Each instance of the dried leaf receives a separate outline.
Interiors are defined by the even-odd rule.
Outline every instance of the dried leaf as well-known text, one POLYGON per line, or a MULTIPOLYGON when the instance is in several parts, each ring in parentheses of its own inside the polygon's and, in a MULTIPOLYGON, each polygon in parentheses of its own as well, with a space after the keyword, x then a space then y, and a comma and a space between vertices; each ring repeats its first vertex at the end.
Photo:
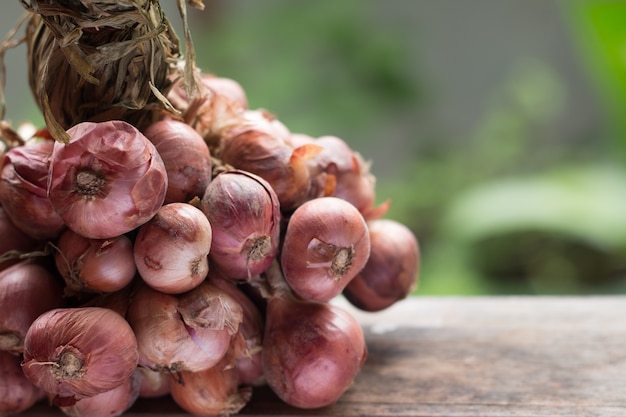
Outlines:
POLYGON ((29 81, 51 134, 55 139, 64 142, 68 139, 62 132, 81 121, 98 121, 114 119, 126 120, 141 129, 154 122, 164 112, 171 112, 173 109, 166 96, 179 69, 177 64, 181 59, 179 40, 157 0, 98 1, 88 0, 21 0, 21 4, 31 12, 26 34, 29 56, 29 81))

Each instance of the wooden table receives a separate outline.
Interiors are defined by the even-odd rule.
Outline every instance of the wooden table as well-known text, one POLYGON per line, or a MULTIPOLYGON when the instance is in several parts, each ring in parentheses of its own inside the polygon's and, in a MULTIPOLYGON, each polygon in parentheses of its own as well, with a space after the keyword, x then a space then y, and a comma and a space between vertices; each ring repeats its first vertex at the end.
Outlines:
MULTIPOLYGON (((365 366, 352 387, 336 405, 318 410, 299 410, 281 403, 267 388, 256 388, 251 402, 239 415, 244 416, 286 415, 293 416, 327 415, 338 416, 626 416, 626 296, 595 297, 416 297, 402 302, 383 312, 367 313, 351 310, 366 328, 369 355, 365 366)), ((180 417, 187 415, 170 401, 138 401, 125 417, 144 417, 148 415, 180 417)), ((26 415, 58 415, 37 406, 26 415)))

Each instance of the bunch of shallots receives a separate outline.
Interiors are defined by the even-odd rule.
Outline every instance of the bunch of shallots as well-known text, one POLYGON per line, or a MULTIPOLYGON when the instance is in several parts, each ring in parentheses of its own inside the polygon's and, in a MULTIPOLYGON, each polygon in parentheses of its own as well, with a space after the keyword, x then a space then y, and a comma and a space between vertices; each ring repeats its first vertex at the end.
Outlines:
POLYGON ((0 316, 0 415, 18 413, 43 400, 70 416, 120 416, 138 400, 169 396, 184 410, 197 416, 217 416, 237 413, 250 401, 254 387, 267 384, 281 400, 295 407, 307 409, 332 405, 348 390, 366 360, 367 348, 362 328, 350 314, 331 301, 341 296, 365 311, 379 311, 406 297, 416 288, 420 259, 417 239, 407 227, 384 216, 389 204, 375 205, 375 182, 368 165, 344 140, 333 136, 315 138, 294 132, 266 111, 249 109, 246 94, 237 81, 193 70, 197 91, 192 93, 181 75, 181 64, 172 69, 172 86, 161 99, 168 104, 153 123, 143 126, 129 120, 101 118, 75 121, 65 131, 67 141, 55 139, 48 126, 32 131, 7 147, 0 161, 0 299, 4 312, 0 316))

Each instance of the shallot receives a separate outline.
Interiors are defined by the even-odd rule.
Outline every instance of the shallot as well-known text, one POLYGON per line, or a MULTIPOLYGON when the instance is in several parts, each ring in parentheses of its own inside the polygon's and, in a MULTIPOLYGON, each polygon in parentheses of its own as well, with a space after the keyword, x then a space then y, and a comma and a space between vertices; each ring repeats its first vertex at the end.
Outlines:
MULTIPOLYGON (((240 126, 232 129, 222 141, 219 155, 223 162, 236 168, 253 173, 265 179, 276 193, 283 211, 291 211, 307 199, 311 181, 306 161, 322 149, 314 145, 307 145, 293 149, 288 142, 289 132, 278 128, 273 124, 271 119, 256 117, 250 123, 242 122, 240 126)), ((254 111, 247 111, 248 115, 254 111)))
POLYGON ((168 185, 164 203, 181 202, 187 202, 196 197, 201 198, 212 177, 212 167, 210 151, 200 134, 186 123, 174 120, 166 119, 155 123, 144 131, 145 136, 153 143, 164 162, 168 178, 168 185))
POLYGON ((208 219, 201 210, 192 205, 185 203, 170 203, 162 206, 151 220, 139 227, 134 246, 134 257, 138 272, 147 284, 158 291, 175 294, 184 292, 192 289, 199 285, 206 277, 209 270, 208 257, 212 242, 212 229, 208 219))
POLYGON ((243 317, 237 333, 233 341, 232 345, 235 357, 235 365, 239 373, 240 383, 246 385, 260 385, 264 382, 263 373, 263 368, 261 356, 263 331, 264 327, 264 316, 260 310, 250 297, 241 290, 239 286, 226 278, 218 276, 211 276, 211 283, 234 299, 242 307, 243 317))
POLYGON ((351 204, 344 200, 334 197, 322 197, 308 201, 297 208, 289 219, 283 242, 280 259, 285 279, 295 294, 305 300, 325 302, 340 294, 357 273, 363 268, 369 256, 370 250, 370 240, 365 220, 359 211, 351 204))
POLYGON ((153 144, 136 128, 130 124, 119 120, 101 122, 81 122, 67 131, 71 139, 69 144, 55 142, 49 169, 48 196, 52 205, 68 227, 84 237, 95 239, 107 239, 130 232, 153 217, 163 203, 167 188, 167 172, 163 161, 153 144))
POLYGON ((368 222, 368 226, 371 243, 371 251, 369 259, 363 268, 344 290, 345 297, 355 306, 366 311, 378 311, 386 308, 398 301, 407 297, 417 286, 420 259, 419 246, 416 238, 408 227, 394 220, 388 219, 378 219, 368 222))
POLYGON ((245 280, 264 271, 276 256, 278 251, 281 215, 279 202, 276 194, 269 184, 259 176, 240 170, 230 170, 217 175, 206 189, 201 201, 201 209, 208 218, 213 228, 213 240, 209 258, 228 278, 236 280, 245 280))
POLYGON ((56 308, 41 315, 33 322, 26 335, 24 345, 24 358, 22 369, 25 375, 37 386, 51 396, 54 404, 61 406, 71 406, 81 399, 105 392, 117 387, 126 381, 134 372, 138 363, 138 355, 136 338, 131 328, 124 318, 110 309, 98 307, 77 307, 75 308, 56 308))
POLYGON ((17 414, 27 410, 45 397, 44 391, 34 385, 23 373, 20 364, 22 358, 18 355, 14 355, 0 350, 0 416, 17 414))
POLYGON ((159 292, 145 285, 139 288, 129 305, 127 316, 137 338, 139 354, 139 365, 160 372, 200 371, 212 367, 223 358, 229 348, 231 339, 242 319, 241 307, 229 297, 205 281, 198 287, 184 294, 174 295, 159 292))
POLYGON ((171 377, 170 390, 172 399, 184 410, 194 415, 202 417, 219 416, 225 416, 238 413, 249 401, 253 392, 250 387, 241 386, 237 371, 232 365, 228 355, 221 362, 211 368, 200 372, 181 372, 177 375, 171 377))
POLYGON ((84 398, 72 405, 59 407, 64 414, 70 417, 116 417, 121 415, 133 405, 139 396, 140 384, 140 377, 137 370, 125 381, 120 385, 110 390, 90 397, 84 398))
POLYGON ((20 261, 14 254, 30 252, 37 247, 37 241, 15 226, 11 219, 9 218, 5 209, 0 205, 0 234, 3 238, 0 242, 0 256, 7 259, 0 261, 0 271, 20 261))
POLYGON ((78 234, 71 229, 67 229, 62 234, 57 242, 54 257, 57 270, 63 278, 66 284, 66 293, 75 292, 112 292, 122 289, 131 282, 136 273, 136 268, 133 253, 133 244, 128 236, 122 235, 109 239, 89 239, 78 234))
POLYGON ((4 310, 0 317, 0 350, 15 353, 21 353, 24 348, 24 339, 30 327, 38 316, 61 305, 63 301, 62 296, 62 289, 58 279, 45 267, 31 260, 24 260, 0 272, 0 304, 4 310))
MULTIPOLYGON (((286 288, 284 284, 278 285, 274 284, 275 291, 268 301, 262 355, 266 380, 271 389, 284 401, 293 406, 306 409, 323 407, 335 403, 353 383, 354 379, 361 369, 367 357, 367 348, 362 328, 356 319, 345 310, 333 304, 303 301, 296 299, 286 288)), ((269 269, 275 277, 280 274, 275 266, 269 269)))
POLYGON ((54 143, 48 139, 13 148, 3 155, 0 174, 0 203, 8 216, 16 227, 32 238, 42 240, 56 238, 65 228, 64 220, 56 212, 47 195, 47 183, 50 160, 53 149, 54 143))
POLYGON ((221 133, 224 128, 238 122, 242 114, 247 108, 248 104, 245 92, 239 83, 231 79, 217 78, 211 74, 204 74, 196 72, 196 83, 199 88, 199 94, 192 96, 188 95, 182 79, 175 82, 168 94, 168 99, 176 109, 180 111, 182 120, 191 126, 200 134, 210 147, 217 147, 221 138, 221 133))

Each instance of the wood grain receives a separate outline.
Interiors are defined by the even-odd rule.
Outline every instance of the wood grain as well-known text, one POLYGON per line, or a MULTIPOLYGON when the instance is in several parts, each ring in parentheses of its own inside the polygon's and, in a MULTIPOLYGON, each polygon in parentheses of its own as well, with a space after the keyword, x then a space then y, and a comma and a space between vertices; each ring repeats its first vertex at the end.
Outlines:
MULTIPOLYGON (((341 299, 337 302, 349 308, 364 326, 368 343, 369 355, 365 366, 352 387, 334 406, 316 410, 301 410, 282 404, 268 388, 256 388, 251 402, 239 415, 244 416, 318 416, 513 416, 626 416, 626 296, 594 297, 414 297, 379 313, 364 313, 351 308, 341 299)), ((187 415, 168 399, 140 401, 124 416, 131 417, 159 416, 180 417, 187 415)), ((62 415, 41 404, 23 415, 62 415)))

